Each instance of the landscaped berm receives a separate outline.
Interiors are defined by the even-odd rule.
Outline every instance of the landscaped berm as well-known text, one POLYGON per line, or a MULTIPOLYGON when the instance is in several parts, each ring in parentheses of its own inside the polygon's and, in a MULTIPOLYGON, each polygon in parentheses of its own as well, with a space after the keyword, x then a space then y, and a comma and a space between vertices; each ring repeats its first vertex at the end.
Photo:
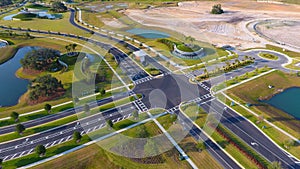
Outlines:
POLYGON ((201 58, 205 56, 205 52, 203 48, 193 43, 194 39, 195 38, 188 37, 185 39, 189 39, 190 43, 175 42, 169 39, 161 39, 158 41, 166 45, 167 45, 171 52, 171 53, 177 57, 184 59, 197 59, 201 58))
POLYGON ((188 59, 198 59, 204 56, 205 56, 205 54, 204 49, 197 45, 191 44, 186 44, 182 43, 184 44, 176 44, 174 45, 174 49, 172 53, 176 56, 181 58, 188 59))

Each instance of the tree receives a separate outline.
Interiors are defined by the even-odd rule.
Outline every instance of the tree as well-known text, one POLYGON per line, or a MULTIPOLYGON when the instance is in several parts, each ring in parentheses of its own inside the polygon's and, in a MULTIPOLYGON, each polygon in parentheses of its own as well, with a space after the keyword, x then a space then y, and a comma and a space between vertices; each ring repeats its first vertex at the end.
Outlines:
POLYGON ((13 3, 12 0, 1 0, 0 2, 0 6, 4 6, 11 5, 13 3))
POLYGON ((139 114, 137 110, 134 110, 133 112, 133 116, 135 120, 137 120, 139 116, 139 114))
POLYGON ((275 161, 271 163, 268 167, 268 169, 282 169, 281 162, 275 161))
POLYGON ((111 130, 113 126, 113 124, 112 120, 107 120, 106 123, 108 127, 109 130, 111 130))
POLYGON ((46 111, 48 112, 46 113, 50 113, 52 108, 53 107, 49 104, 45 104, 44 108, 45 110, 46 111))
POLYGON ((22 67, 26 69, 32 69, 40 71, 51 71, 54 69, 61 68, 61 66, 58 61, 58 59, 60 56, 60 52, 52 49, 44 48, 40 48, 36 50, 32 50, 32 51, 27 53, 24 58, 22 58, 20 62, 21 62, 22 67))
POLYGON ((83 109, 85 113, 89 113, 90 111, 90 106, 87 104, 85 104, 83 108, 83 109))
POLYGON ((35 149, 35 151, 40 157, 44 156, 46 152, 46 148, 42 145, 37 145, 35 149))
POLYGON ((224 13, 223 8, 222 10, 221 4, 216 4, 218 5, 213 5, 211 12, 213 14, 220 14, 224 13))
POLYGON ((104 96, 106 92, 104 88, 101 88, 100 91, 101 96, 104 96))
POLYGON ((65 93, 63 92, 65 91, 61 82, 57 79, 48 74, 49 75, 47 75, 40 77, 35 78, 37 79, 32 80, 29 86, 28 85, 29 91, 29 99, 32 101, 36 101, 40 98, 43 98, 43 101, 48 100, 53 98, 53 96, 58 97, 65 93))
POLYGON ((67 11, 67 7, 61 2, 57 1, 52 3, 52 7, 51 10, 55 12, 63 12, 67 11))
POLYGON ((80 133, 81 132, 75 131, 73 134, 73 138, 78 144, 80 142, 82 137, 80 133))
POLYGON ((17 124, 16 127, 16 132, 20 134, 21 136, 24 130, 25 132, 25 126, 21 124, 17 124))
POLYGON ((19 114, 16 112, 12 112, 10 116, 11 116, 11 117, 16 123, 19 119, 19 114))

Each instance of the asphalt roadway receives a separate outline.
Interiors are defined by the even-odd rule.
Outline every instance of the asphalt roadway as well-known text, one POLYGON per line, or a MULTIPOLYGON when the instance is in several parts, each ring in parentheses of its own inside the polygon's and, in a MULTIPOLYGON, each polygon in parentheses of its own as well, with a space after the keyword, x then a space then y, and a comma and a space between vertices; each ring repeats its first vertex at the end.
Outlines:
MULTIPOLYGON (((97 130, 105 125, 105 119, 113 119, 115 122, 128 117, 135 108, 133 104, 130 105, 122 106, 117 109, 110 110, 83 120, 79 125, 75 122, 44 132, 17 140, 0 144, 0 156, 4 158, 4 161, 22 156, 31 153, 37 144, 44 144, 47 148, 71 139, 73 132, 77 130, 84 133, 83 128, 87 129, 86 132, 97 130)), ((270 161, 281 161, 285 168, 300 168, 295 162, 295 161, 286 154, 278 147, 274 144, 264 135, 249 122, 245 120, 240 116, 236 114, 230 108, 226 108, 222 115, 221 122, 249 145, 254 141, 259 145, 253 148, 267 159, 270 161)), ((166 97, 165 103, 167 108, 171 107, 179 103, 178 97, 183 97, 175 95, 183 88, 183 93, 190 96, 185 99, 193 98, 202 94, 207 93, 207 90, 201 89, 199 93, 189 92, 186 89, 193 85, 181 88, 182 84, 182 81, 178 83, 178 79, 174 77, 172 80, 171 75, 159 79, 159 78, 152 80, 155 82, 149 81, 138 86, 133 90, 136 92, 140 92, 146 96, 144 102, 149 108, 153 108, 153 104, 151 101, 151 96, 158 96, 166 97), (152 95, 151 95, 152 91, 158 91, 152 95), (177 87, 171 83, 176 83, 178 87, 177 87), (146 98, 150 98, 147 101, 146 98)), ((217 113, 221 113, 224 109, 225 106, 220 103, 213 101, 214 106, 205 104, 201 106, 207 111, 209 109, 214 109, 217 113)), ((213 146, 211 146, 216 153, 210 153, 220 162, 220 153, 217 152, 218 148, 213 146)), ((193 136, 196 136, 201 134, 199 130, 193 128, 190 131, 193 136)), ((235 168, 237 167, 230 163, 227 158, 226 163, 232 166, 227 168, 235 168)), ((90 30, 82 27, 82 29, 90 30)), ((70 35, 75 37, 77 35, 70 35)), ((108 47, 104 45, 103 48, 108 47)), ((96 43, 100 45, 100 42, 96 43)), ((155 107, 157 103, 156 101, 155 107)))
POLYGON ((110 119, 115 122, 125 119, 131 116, 131 114, 136 107, 132 104, 121 106, 90 116, 86 118, 80 119, 77 121, 72 122, 34 135, 27 136, 17 140, 14 140, 0 144, 0 157, 2 157, 4 161, 16 158, 32 153, 35 147, 41 144, 45 146, 46 148, 62 143, 71 139, 74 131, 78 131, 82 133, 82 134, 87 133, 103 128, 106 124, 106 120, 110 119))
MULTIPOLYGON (((69 116, 83 111, 83 106, 77 106, 79 107, 72 108, 62 111, 58 113, 52 114, 32 120, 24 122, 22 122, 22 125, 24 125, 26 129, 27 128, 28 128, 40 125, 69 116)), ((90 109, 109 103, 129 96, 129 93, 125 92, 123 93, 117 94, 111 97, 106 98, 88 103, 90 109)), ((0 128, 0 134, 6 134, 11 132, 15 132, 15 126, 17 125, 13 124, 15 125, 11 125, 3 127, 0 128)))
POLYGON ((237 113, 227 106, 215 99, 215 100, 199 105, 207 112, 212 112, 217 113, 217 119, 220 118, 220 122, 251 147, 257 152, 267 159, 267 160, 271 162, 276 161, 280 161, 283 168, 291 168, 296 169, 300 168, 299 164, 295 164, 296 160, 291 157, 283 151, 276 145, 257 128, 243 117, 238 115, 237 113))

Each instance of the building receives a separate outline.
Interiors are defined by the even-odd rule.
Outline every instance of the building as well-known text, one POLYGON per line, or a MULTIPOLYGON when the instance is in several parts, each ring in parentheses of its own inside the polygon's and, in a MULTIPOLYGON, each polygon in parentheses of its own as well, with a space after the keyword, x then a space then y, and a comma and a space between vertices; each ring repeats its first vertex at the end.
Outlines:
POLYGON ((146 64, 146 59, 145 58, 147 55, 147 53, 142 50, 137 51, 133 52, 134 57, 142 63, 142 64, 146 64))

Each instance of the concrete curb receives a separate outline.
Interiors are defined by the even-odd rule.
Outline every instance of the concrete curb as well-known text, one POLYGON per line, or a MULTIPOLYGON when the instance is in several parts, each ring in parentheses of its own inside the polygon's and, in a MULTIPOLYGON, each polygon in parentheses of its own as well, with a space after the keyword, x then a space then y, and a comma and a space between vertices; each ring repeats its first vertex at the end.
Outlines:
MULTIPOLYGON (((280 149, 286 153, 290 156, 297 160, 298 161, 300 161, 297 157, 294 156, 290 153, 281 147, 267 135, 259 128, 252 122, 248 119, 246 118, 235 110, 228 106, 229 108, 240 116, 242 117, 255 127, 267 138, 272 142, 280 149)), ((263 120, 266 122, 271 126, 275 128, 281 132, 295 141, 299 143, 300 143, 300 140, 299 140, 285 131, 268 121, 267 120, 263 120)), ((259 115, 254 112, 251 110, 247 108, 241 104, 238 105, 240 106, 252 114, 258 117, 259 115)), ((222 92, 223 95, 227 98, 232 101, 237 102, 224 93, 222 92)), ((226 105, 227 104, 218 99, 220 102, 226 105)))

